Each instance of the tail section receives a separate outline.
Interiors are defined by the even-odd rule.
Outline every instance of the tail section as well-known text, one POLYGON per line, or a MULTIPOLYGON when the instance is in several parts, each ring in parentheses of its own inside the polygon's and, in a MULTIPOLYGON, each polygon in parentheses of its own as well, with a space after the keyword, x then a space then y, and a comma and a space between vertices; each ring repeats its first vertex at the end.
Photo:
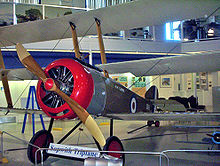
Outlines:
MULTIPOLYGON (((153 85, 153 86, 150 87, 145 94, 145 99, 148 100, 154 99, 158 99, 159 93, 158 92, 158 88, 157 87, 153 85)), ((155 106, 152 104, 150 104, 150 109, 153 113, 156 109, 156 106, 155 106)))

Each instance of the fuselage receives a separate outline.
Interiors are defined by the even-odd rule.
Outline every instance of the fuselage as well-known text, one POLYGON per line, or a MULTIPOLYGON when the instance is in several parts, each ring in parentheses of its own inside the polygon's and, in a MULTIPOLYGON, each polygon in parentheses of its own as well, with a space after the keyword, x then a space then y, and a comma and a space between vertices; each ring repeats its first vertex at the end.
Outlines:
MULTIPOLYGON (((56 82, 62 91, 64 92, 77 102, 91 114, 96 115, 100 115, 105 116, 105 114, 118 113, 127 113, 148 112, 148 105, 146 100, 112 79, 110 78, 106 78, 101 71, 87 65, 83 64, 79 61, 71 59, 61 59, 53 62, 46 67, 45 72, 46 74, 56 80, 56 82)), ((37 94, 38 102, 43 111, 49 116, 58 119, 70 118, 75 118, 76 116, 73 110, 71 110, 67 104, 56 94, 48 92, 44 89, 41 81, 38 82, 37 94)))

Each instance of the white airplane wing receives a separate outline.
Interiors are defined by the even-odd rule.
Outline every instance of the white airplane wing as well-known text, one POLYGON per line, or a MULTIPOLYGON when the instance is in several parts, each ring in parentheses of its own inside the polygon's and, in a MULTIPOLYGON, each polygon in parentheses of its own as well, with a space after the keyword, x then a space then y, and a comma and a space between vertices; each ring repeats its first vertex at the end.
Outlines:
POLYGON ((209 112, 201 113, 174 113, 170 112, 172 113, 144 113, 126 114, 107 114, 105 115, 106 117, 118 119, 123 120, 144 120, 165 121, 186 121, 187 118, 187 121, 215 121, 219 122, 220 120, 220 114, 218 113, 207 113, 209 112))
POLYGON ((95 26, 89 27, 94 24, 94 17, 98 18, 102 24, 102 30, 103 34, 107 33, 116 32, 123 30, 127 30, 135 28, 153 25, 158 25, 167 22, 194 18, 198 18, 211 15, 220 5, 220 0, 152 0, 139 0, 128 3, 115 6, 111 6, 106 8, 101 8, 96 10, 92 10, 87 12, 77 12, 73 14, 57 18, 28 22, 11 26, 3 27, 0 28, 0 47, 3 47, 13 45, 18 42, 21 43, 29 43, 42 41, 46 41, 58 39, 69 38, 71 37, 71 32, 69 24, 70 21, 74 23, 77 27, 77 32, 78 36, 82 36, 87 35, 96 34, 96 30, 95 26))
MULTIPOLYGON (((146 59, 120 62, 96 65, 99 68, 107 70, 109 74, 120 73, 126 73, 130 72, 137 76, 150 76, 154 75, 173 74, 189 73, 196 72, 205 72, 220 71, 220 51, 209 51, 211 52, 206 52, 190 54, 181 55, 161 58, 146 59)), ((10 69, 0 70, 0 74, 1 73, 7 74, 9 80, 38 80, 38 78, 25 68, 20 68, 18 69, 10 69)))
POLYGON ((100 68, 107 70, 109 74, 114 73, 125 73, 130 72, 137 76, 149 76, 153 75, 174 74, 188 73, 197 72, 205 72, 220 71, 220 51, 209 51, 211 52, 206 52, 194 53, 178 56, 160 58, 148 59, 137 60, 131 61, 127 61, 115 63, 111 63, 102 65, 96 65, 100 68))

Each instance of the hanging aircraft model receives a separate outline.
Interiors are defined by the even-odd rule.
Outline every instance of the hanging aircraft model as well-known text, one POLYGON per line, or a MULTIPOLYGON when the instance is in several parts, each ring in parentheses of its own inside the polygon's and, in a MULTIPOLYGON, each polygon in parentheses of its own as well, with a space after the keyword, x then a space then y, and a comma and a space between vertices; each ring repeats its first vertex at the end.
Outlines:
MULTIPOLYGON (((50 147, 54 146, 51 131, 54 119, 72 119, 78 117, 81 121, 56 144, 61 144, 82 122, 94 138, 99 150, 123 151, 123 147, 119 138, 113 136, 113 121, 111 121, 110 132, 110 137, 106 140, 95 121, 90 114, 120 119, 147 120, 182 120, 186 118, 196 120, 204 119, 209 120, 219 120, 219 114, 191 114, 177 115, 153 114, 149 108, 152 103, 150 100, 141 97, 110 78, 106 70, 102 70, 80 61, 81 57, 76 34, 76 26, 79 28, 77 32, 79 36, 82 36, 88 27, 92 27, 91 25, 96 24, 96 30, 90 28, 87 34, 95 34, 97 30, 99 42, 102 63, 107 65, 101 30, 101 22, 104 29, 104 33, 111 32, 149 25, 155 25, 167 21, 199 17, 211 14, 216 6, 220 6, 220 2, 215 0, 205 1, 207 0, 200 0, 199 3, 192 0, 186 2, 182 0, 180 1, 168 0, 164 1, 158 0, 153 1, 141 0, 126 4, 104 8, 86 12, 81 12, 58 18, 25 23, 7 27, 0 28, 0 47, 4 47, 16 44, 17 53, 21 63, 39 79, 37 87, 37 94, 38 102, 41 108, 51 119, 48 130, 42 130, 36 133, 29 142, 34 146, 28 145, 28 156, 30 161, 34 163, 36 159, 38 163, 41 161, 40 152, 35 159, 36 147, 50 147), (71 35, 73 39, 76 59, 60 59, 55 61, 50 64, 43 70, 23 46, 21 43, 27 43, 39 41, 44 41, 70 37, 71 35), (176 11, 180 14, 177 17, 176 11), (194 12, 186 12, 188 10, 194 12), (71 26, 71 31, 68 30, 71 26)), ((216 71, 220 70, 219 66, 214 64, 219 64, 219 51, 207 56, 204 53, 196 56, 186 54, 187 58, 191 57, 197 60, 204 58, 201 64, 195 68, 187 69, 187 72, 204 71, 216 71)), ((166 66, 179 61, 186 64, 180 57, 174 57, 173 59, 151 60, 151 67, 159 65, 158 61, 167 63, 166 66)), ((9 95, 8 85, 4 85, 6 96, 8 103, 8 108, 11 109, 11 104, 9 95)), ((110 155, 120 159, 124 164, 124 154, 116 153, 117 154, 107 153, 110 155)), ((2 81, 7 82, 4 76, 11 72, 4 69, 4 65, 2 65, 2 81)), ((47 159, 49 155, 56 155, 45 151, 43 160, 47 159)), ((130 66, 130 73, 138 66, 130 66)), ((146 68, 145 63, 142 67, 146 68)), ((194 65, 198 63, 196 60, 194 65)))

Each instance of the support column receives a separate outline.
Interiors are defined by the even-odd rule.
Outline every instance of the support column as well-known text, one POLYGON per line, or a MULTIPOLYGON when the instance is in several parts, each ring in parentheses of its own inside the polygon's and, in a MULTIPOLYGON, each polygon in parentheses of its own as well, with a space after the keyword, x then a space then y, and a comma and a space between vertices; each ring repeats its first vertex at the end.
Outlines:
POLYGON ((91 48, 89 51, 89 64, 92 65, 93 65, 93 56, 91 48))

